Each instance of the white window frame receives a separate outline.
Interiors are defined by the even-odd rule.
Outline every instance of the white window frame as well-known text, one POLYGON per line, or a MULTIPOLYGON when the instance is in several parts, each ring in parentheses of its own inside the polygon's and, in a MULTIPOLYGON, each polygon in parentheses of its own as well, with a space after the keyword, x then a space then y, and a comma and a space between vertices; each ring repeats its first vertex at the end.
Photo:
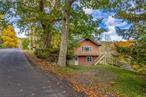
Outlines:
POLYGON ((91 52, 92 50, 92 46, 82 46, 82 52, 91 52), (89 48, 89 51, 86 51, 85 48, 89 48))
POLYGON ((93 62, 93 57, 91 56, 87 56, 86 59, 87 62, 93 62))

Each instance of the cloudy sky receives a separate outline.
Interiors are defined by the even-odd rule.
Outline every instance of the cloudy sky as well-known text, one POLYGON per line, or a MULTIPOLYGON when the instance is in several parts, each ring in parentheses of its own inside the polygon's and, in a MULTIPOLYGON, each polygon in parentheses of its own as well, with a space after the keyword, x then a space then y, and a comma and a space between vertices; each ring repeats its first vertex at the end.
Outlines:
POLYGON ((115 13, 116 14, 114 11, 108 12, 106 12, 102 10, 97 10, 87 9, 88 8, 84 9, 85 13, 88 14, 92 15, 96 21, 96 19, 103 19, 101 23, 100 24, 100 28, 106 29, 108 31, 103 33, 102 32, 101 38, 102 40, 115 41, 119 41, 123 40, 121 36, 118 36, 116 32, 115 27, 119 27, 121 29, 129 29, 131 26, 132 25, 128 23, 128 22, 121 19, 114 18, 115 13))

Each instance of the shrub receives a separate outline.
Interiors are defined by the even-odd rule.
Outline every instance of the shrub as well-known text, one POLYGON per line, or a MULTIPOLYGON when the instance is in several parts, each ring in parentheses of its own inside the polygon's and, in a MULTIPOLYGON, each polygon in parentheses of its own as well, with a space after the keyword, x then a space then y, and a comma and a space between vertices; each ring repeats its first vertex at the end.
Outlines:
POLYGON ((49 54, 50 54, 48 49, 36 49, 34 53, 35 53, 35 55, 39 58, 45 59, 48 58, 49 54))
POLYGON ((29 39, 25 38, 27 39, 22 39, 22 47, 24 50, 28 50, 29 49, 28 45, 29 47, 29 41, 30 43, 29 39))
POLYGON ((0 48, 5 48, 8 47, 2 44, 0 44, 0 48))

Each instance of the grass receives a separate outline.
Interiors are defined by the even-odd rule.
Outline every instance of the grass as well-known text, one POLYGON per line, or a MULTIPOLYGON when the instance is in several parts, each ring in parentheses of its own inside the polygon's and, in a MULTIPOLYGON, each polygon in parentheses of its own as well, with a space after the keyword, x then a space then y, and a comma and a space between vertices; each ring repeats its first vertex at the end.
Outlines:
MULTIPOLYGON (((120 97, 146 97, 146 80, 142 79, 145 78, 146 78, 146 76, 144 76, 144 77, 133 72, 121 69, 120 68, 109 65, 105 65, 87 66, 74 66, 76 65, 66 67, 66 68, 59 67, 55 65, 47 67, 46 66, 45 64, 45 69, 46 68, 53 68, 53 70, 57 73, 58 73, 62 75, 69 75, 71 78, 70 74, 72 74, 76 75, 76 73, 81 75, 80 79, 76 79, 78 80, 82 79, 83 81, 81 82, 84 82, 84 80, 88 80, 86 82, 92 82, 87 84, 90 84, 89 85, 89 87, 95 87, 96 82, 98 84, 101 82, 99 81, 104 81, 103 85, 104 84, 112 82, 112 85, 108 86, 101 87, 104 91, 108 92, 112 92, 120 95, 120 97), (89 74, 87 77, 86 74, 86 73, 89 74), (90 77, 90 72, 91 72, 91 76, 90 77), (95 74, 95 75, 93 74, 94 72, 95 74)), ((44 63, 46 64, 48 63, 44 63)))
POLYGON ((142 76, 137 74, 136 73, 124 70, 117 68, 110 68, 111 71, 117 74, 117 76, 116 80, 113 80, 117 83, 112 87, 111 86, 111 90, 115 91, 116 92, 121 93, 119 94, 123 97, 146 97, 146 84, 144 79, 140 77, 142 76))
POLYGON ((59 67, 63 74, 67 74, 70 73, 68 74, 77 73, 82 73, 90 71, 95 71, 102 68, 103 70, 105 65, 91 66, 86 66, 76 65, 72 65, 70 66, 65 67, 67 68, 63 68, 59 67))
MULTIPOLYGON (((105 82, 101 84, 108 84, 112 82, 112 85, 106 85, 103 87, 102 88, 103 90, 109 92, 109 91, 120 95, 120 97, 146 97, 146 75, 140 75, 133 72, 121 69, 120 68, 109 65, 105 65, 87 66, 74 66, 76 65, 65 67, 67 68, 62 68, 55 65, 51 66, 46 63, 42 63, 45 69, 45 71, 47 67, 50 71, 50 69, 53 68, 52 70, 59 74, 64 75, 68 75, 72 78, 71 74, 75 75, 78 74, 80 75, 78 80, 83 80, 83 81, 80 82, 84 82, 85 79, 86 81, 87 80, 85 84, 90 84, 86 86, 96 87, 95 86, 96 82, 98 85, 101 81, 105 82), (87 73, 88 75, 88 76, 86 75, 87 73), (91 76, 90 74, 91 71, 91 76), (90 82, 92 83, 87 83, 90 82)), ((36 62, 38 62, 37 60, 36 62)))
MULTIPOLYGON (((105 86, 105 91, 109 91, 115 93, 116 93, 122 97, 146 97, 146 80, 144 80, 141 76, 143 75, 139 75, 131 71, 124 70, 117 67, 116 67, 109 65, 98 65, 96 66, 89 66, 91 67, 83 66, 69 66, 66 68, 61 68, 59 71, 63 74, 71 74, 78 73, 93 72, 97 72, 97 73, 92 80, 94 79, 95 80, 100 79, 105 80, 106 83, 109 83, 109 80, 106 80, 108 76, 110 78, 110 82, 113 82, 113 85, 106 87, 105 86), (113 76, 114 75, 116 76, 113 76)), ((95 82, 94 80, 93 82, 95 82)))

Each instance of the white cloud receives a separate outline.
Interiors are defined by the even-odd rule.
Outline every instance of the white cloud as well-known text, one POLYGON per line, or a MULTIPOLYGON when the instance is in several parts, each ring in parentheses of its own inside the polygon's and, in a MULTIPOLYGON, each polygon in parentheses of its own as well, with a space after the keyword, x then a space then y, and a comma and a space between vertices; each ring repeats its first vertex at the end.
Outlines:
POLYGON ((118 35, 116 34, 118 33, 112 32, 111 34, 111 31, 106 32, 102 33, 101 37, 102 35, 102 39, 100 40, 105 41, 123 41, 125 39, 122 39, 122 37, 118 35))
POLYGON ((78 1, 76 1, 72 4, 77 4, 79 7, 81 5, 80 1, 76 0, 78 1))
POLYGON ((92 14, 93 13, 93 9, 85 8, 83 8, 83 11, 87 14, 92 14))
POLYGON ((15 30, 17 34, 17 37, 22 38, 26 38, 27 37, 24 33, 20 33, 20 29, 15 27, 15 30))
MULTIPOLYGON (((101 37, 102 35, 102 39, 100 40, 107 41, 119 41, 123 40, 121 36, 117 35, 115 27, 117 24, 115 20, 112 16, 109 16, 107 20, 106 19, 105 23, 108 29, 108 30, 109 31, 102 33, 101 37)), ((123 23, 123 25, 124 25, 124 24, 123 23)))
POLYGON ((114 34, 110 36, 112 42, 113 41, 122 41, 123 40, 121 36, 120 36, 115 33, 116 34, 114 34))
POLYGON ((115 27, 116 26, 109 26, 108 29, 109 27, 109 32, 112 33, 112 32, 116 32, 115 27))

